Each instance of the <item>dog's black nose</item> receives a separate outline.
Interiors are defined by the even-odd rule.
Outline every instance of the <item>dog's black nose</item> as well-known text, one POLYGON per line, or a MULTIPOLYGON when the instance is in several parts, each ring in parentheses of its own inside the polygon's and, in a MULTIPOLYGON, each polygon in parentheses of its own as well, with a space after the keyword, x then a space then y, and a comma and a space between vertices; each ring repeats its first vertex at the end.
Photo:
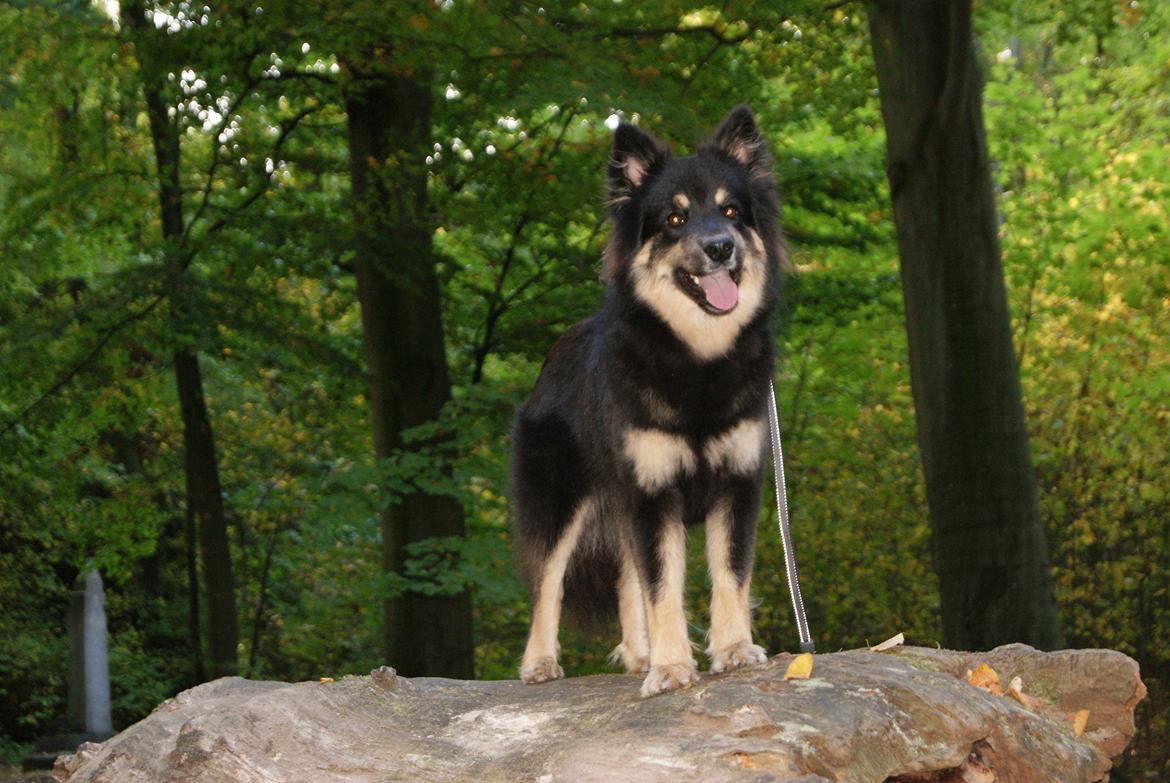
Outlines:
POLYGON ((734 244, 729 237, 719 237, 705 243, 703 247, 705 254, 713 261, 717 263, 722 263, 728 260, 732 255, 734 248, 734 244))

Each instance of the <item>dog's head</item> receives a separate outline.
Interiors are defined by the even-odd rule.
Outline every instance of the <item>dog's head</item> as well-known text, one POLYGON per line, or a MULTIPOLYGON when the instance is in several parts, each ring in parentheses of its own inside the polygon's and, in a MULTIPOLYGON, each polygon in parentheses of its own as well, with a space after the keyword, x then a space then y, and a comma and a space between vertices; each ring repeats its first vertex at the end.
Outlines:
POLYGON ((742 106, 732 110, 711 137, 691 157, 675 158, 663 144, 625 122, 616 129, 612 158, 608 170, 608 193, 613 229, 603 264, 603 279, 624 289, 655 312, 700 359, 712 359, 727 353, 743 326, 773 304, 777 269, 783 262, 783 249, 776 221, 777 197, 770 153, 750 111, 742 106))

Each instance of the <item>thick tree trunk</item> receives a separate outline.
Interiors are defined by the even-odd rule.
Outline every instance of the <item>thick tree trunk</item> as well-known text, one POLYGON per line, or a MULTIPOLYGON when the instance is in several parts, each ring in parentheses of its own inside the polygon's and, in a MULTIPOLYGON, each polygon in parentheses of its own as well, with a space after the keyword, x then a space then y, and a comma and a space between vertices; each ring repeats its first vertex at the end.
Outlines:
MULTIPOLYGON (((185 454, 187 513, 198 533, 203 582, 207 601, 207 628, 212 676, 236 674, 238 630, 226 516, 219 477, 217 454, 204 395, 197 354, 189 347, 179 346, 172 355, 182 419, 185 454)), ((142 2, 123 2, 121 9, 122 22, 131 32, 140 66, 145 100, 155 154, 163 240, 169 254, 168 269, 173 320, 179 328, 185 323, 183 280, 190 257, 178 255, 177 243, 183 233, 182 195, 178 130, 167 115, 167 105, 162 93, 167 69, 155 58, 159 44, 154 27, 145 20, 142 2)))
MULTIPOLYGON (((355 259, 376 455, 384 459, 402 445, 401 431, 434 419, 450 395, 440 313, 440 297, 431 244, 432 225, 427 202, 425 158, 430 148, 429 120, 431 100, 429 85, 410 76, 379 72, 358 75, 348 85, 346 105, 355 226, 357 234, 355 259)), ((384 605, 385 653, 387 662, 407 675, 472 676, 471 602, 467 593, 435 597, 409 592, 387 600, 384 605)), ((402 573, 406 546, 425 538, 464 535, 462 508, 451 498, 415 493, 382 513, 383 568, 386 573, 402 573)))
POLYGON ((939 579, 944 642, 959 649, 987 649, 1006 642, 1026 642, 1046 649, 1063 641, 1051 589, 1046 541, 1038 506, 1017 366, 1014 358, 981 107, 981 82, 973 44, 970 2, 871 0, 867 5, 887 142, 887 163, 900 258, 913 393, 931 522, 934 563, 939 579))

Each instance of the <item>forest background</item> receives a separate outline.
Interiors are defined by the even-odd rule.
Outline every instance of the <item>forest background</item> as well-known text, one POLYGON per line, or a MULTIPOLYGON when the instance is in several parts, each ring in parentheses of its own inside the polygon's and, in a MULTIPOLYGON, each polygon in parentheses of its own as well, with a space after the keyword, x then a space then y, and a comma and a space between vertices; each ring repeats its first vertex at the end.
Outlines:
MULTIPOLYGON (((115 724, 124 727, 176 692, 219 672, 292 680, 365 672, 385 662, 387 607, 406 594, 466 600, 469 674, 513 678, 527 628, 527 600, 510 567, 506 465, 509 422, 555 336, 598 303, 604 166, 615 121, 626 118, 686 150, 736 102, 751 105, 774 150, 795 274, 787 280, 777 332, 779 401, 798 554, 818 651, 854 647, 904 631, 912 644, 943 641, 914 414, 878 93, 864 5, 846 2, 700 5, 665 3, 279 3, 9 2, 0 8, 0 754, 18 757, 36 736, 62 730, 68 665, 65 619, 69 590, 87 562, 106 579, 115 724), (442 312, 434 327, 447 392, 417 395, 436 404, 436 418, 376 443, 358 281, 372 236, 389 224, 411 236, 442 312), (424 162, 353 156, 399 119, 382 116, 370 85, 421 85, 403 135, 423 127, 430 152, 424 162), (422 493, 455 506, 455 535, 415 535, 386 573, 384 523, 422 493), (417 190, 386 188, 414 166, 422 173, 417 190)), ((1170 182, 1170 7, 1156 2, 987 0, 974 13, 1003 262, 1053 584, 1068 646, 1116 648, 1139 659, 1151 695, 1139 708, 1140 733, 1117 779, 1163 779, 1170 774, 1170 348, 1167 204, 1170 182)), ((757 636, 770 652, 796 648, 771 497, 764 498, 755 580, 757 636)), ((580 634, 563 645, 569 675, 603 671, 612 638, 580 634)), ((688 587, 698 634, 705 586, 696 576, 688 587)))

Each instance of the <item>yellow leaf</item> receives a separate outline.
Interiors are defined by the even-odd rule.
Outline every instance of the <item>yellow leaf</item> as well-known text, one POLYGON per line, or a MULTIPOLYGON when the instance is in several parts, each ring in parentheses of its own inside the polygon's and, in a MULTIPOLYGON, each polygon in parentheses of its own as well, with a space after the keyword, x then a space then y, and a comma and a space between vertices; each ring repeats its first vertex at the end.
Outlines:
POLYGON ((1083 709, 1069 716, 1073 730, 1076 736, 1081 736, 1086 727, 1090 712, 1088 709, 1083 709))
POLYGON ((784 677, 785 680, 796 679, 809 679, 811 675, 813 667, 813 657, 811 653, 804 653, 797 656, 791 661, 786 670, 784 677))
POLYGON ((998 675, 990 666, 985 663, 981 663, 973 672, 969 672, 967 680, 970 684, 988 691, 996 695, 1005 695, 998 675))

